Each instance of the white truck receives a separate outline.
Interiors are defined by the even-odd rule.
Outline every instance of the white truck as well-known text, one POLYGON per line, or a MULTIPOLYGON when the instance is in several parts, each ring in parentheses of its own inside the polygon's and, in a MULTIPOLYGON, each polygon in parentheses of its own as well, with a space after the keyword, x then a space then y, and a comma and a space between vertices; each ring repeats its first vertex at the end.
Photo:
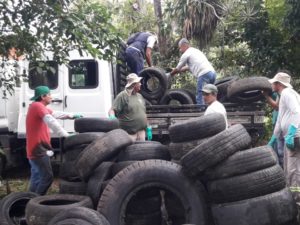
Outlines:
MULTIPOLYGON (((28 82, 21 82, 20 86, 16 88, 14 95, 10 96, 6 99, 3 99, 0 91, 0 159, 6 162, 7 167, 15 167, 25 162, 26 158, 25 143, 26 143, 25 132, 25 121, 30 99, 34 94, 34 88, 40 85, 46 85, 50 87, 53 99, 53 101, 50 107, 54 110, 81 114, 85 117, 107 117, 113 99, 124 86, 124 74, 120 74, 120 68, 116 69, 111 63, 106 61, 95 59, 87 55, 82 57, 78 52, 71 52, 68 65, 60 65, 53 61, 49 60, 38 62, 45 65, 41 68, 35 64, 25 61, 19 62, 20 70, 28 73, 28 82)), ((151 106, 147 106, 147 113, 148 119, 153 128, 153 134, 154 140, 159 140, 163 142, 167 142, 169 125, 178 121, 187 119, 201 115, 206 108, 193 105, 187 105, 175 106, 163 105, 151 106)), ((242 123, 247 129, 254 139, 263 135, 264 130, 263 128, 264 112, 261 104, 249 104, 245 106, 234 104, 225 105, 228 112, 229 123, 242 123)), ((63 120, 61 122, 64 128, 69 132, 74 132, 74 120, 63 120)), ((52 141, 53 147, 59 148, 59 139, 53 136, 52 141)))

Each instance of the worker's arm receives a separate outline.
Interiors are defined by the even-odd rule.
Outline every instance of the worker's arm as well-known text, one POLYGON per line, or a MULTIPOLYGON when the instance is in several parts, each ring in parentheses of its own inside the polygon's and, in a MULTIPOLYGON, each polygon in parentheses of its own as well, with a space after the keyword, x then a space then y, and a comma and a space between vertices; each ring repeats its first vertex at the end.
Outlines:
POLYGON ((279 102, 275 100, 270 96, 268 92, 264 91, 262 92, 266 99, 268 103, 274 110, 278 110, 279 106, 279 102))
POLYGON ((152 67, 152 55, 151 57, 152 53, 152 48, 148 47, 146 49, 146 61, 149 67, 152 67))
POLYGON ((50 114, 46 114, 43 118, 43 121, 48 125, 51 130, 57 134, 58 134, 59 137, 65 137, 69 136, 68 132, 64 129, 54 117, 50 114))

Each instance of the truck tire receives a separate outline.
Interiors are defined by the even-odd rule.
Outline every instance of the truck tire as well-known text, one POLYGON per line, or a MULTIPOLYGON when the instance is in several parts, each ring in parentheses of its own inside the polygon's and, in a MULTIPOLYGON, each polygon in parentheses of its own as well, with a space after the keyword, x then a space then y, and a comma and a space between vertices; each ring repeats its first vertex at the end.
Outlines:
POLYGON ((117 161, 134 161, 152 159, 157 159, 170 160, 170 155, 168 149, 168 147, 158 142, 153 142, 152 144, 149 140, 149 143, 143 144, 145 143, 135 143, 131 145, 130 145, 118 155, 117 161))
POLYGON ((208 139, 209 138, 202 138, 204 139, 199 139, 190 141, 182 142, 175 143, 171 142, 168 147, 171 157, 174 160, 180 160, 183 156, 189 152, 195 147, 199 145, 208 139))
POLYGON ((112 167, 112 176, 114 176, 122 170, 127 167, 134 163, 138 162, 136 161, 123 161, 119 162, 115 162, 112 167))
POLYGON ((79 118, 75 120, 74 124, 74 128, 76 132, 82 133, 89 132, 108 132, 112 130, 120 128, 119 127, 119 122, 117 119, 113 120, 111 120, 107 118, 88 118, 82 117, 84 118, 79 118))
POLYGON ((141 82, 142 84, 140 93, 141 93, 143 97, 151 101, 152 100, 157 100, 159 101, 162 96, 164 96, 165 93, 168 87, 168 80, 164 70, 160 69, 162 68, 149 67, 142 70, 139 74, 139 76, 143 78, 141 82), (149 87, 152 86, 148 83, 152 81, 156 83, 154 87, 149 87))
POLYGON ((281 167, 277 163, 277 165, 261 170, 246 174, 228 178, 212 181, 207 183, 207 188, 212 202, 217 203, 225 203, 243 200, 257 197, 275 192, 280 190, 285 187, 285 180, 283 171, 281 167))
POLYGON ((88 184, 80 180, 69 181, 61 179, 60 178, 59 185, 59 194, 64 194, 81 195, 86 195, 87 185, 88 184))
MULTIPOLYGON (((74 207, 76 208, 72 208, 72 210, 66 210, 59 213, 51 219, 51 221, 47 224, 50 225, 56 225, 60 224, 60 221, 63 221, 69 219, 79 219, 84 221, 91 225, 109 225, 109 223, 103 215, 96 211, 95 210, 84 207, 74 207)), ((80 225, 82 224, 74 223, 66 223, 66 225, 69 224, 80 225)))
POLYGON ((230 84, 239 79, 239 77, 237 76, 229 76, 231 77, 227 77, 220 79, 216 80, 215 84, 218 89, 218 92, 217 97, 218 101, 223 102, 224 102, 228 101, 227 94, 227 89, 230 84))
POLYGON ((180 198, 182 205, 184 205, 184 211, 183 213, 186 217, 186 223, 201 225, 205 225, 208 224, 207 219, 208 215, 207 208, 204 196, 205 196, 204 189, 202 185, 199 182, 191 180, 182 173, 180 166, 171 162, 160 160, 147 160, 135 163, 118 173, 108 184, 101 196, 98 206, 98 211, 104 215, 107 218, 111 225, 123 225, 126 219, 126 215, 125 214, 128 203, 133 195, 146 188, 160 188, 173 193, 180 198))
POLYGON ((162 224, 162 216, 160 211, 157 211, 157 212, 146 214, 138 215, 140 214, 134 215, 136 214, 127 214, 126 217, 125 222, 126 224, 135 225, 158 225, 162 224))
POLYGON ((59 177, 66 180, 70 181, 79 180, 80 178, 79 174, 76 168, 76 164, 75 166, 76 161, 65 161, 60 164, 59 171, 59 177))
POLYGON ((89 144, 96 139, 103 136, 105 134, 102 132, 88 132, 86 133, 81 133, 67 137, 64 140, 64 149, 71 149, 75 147, 73 146, 76 146, 84 144, 89 144))
POLYGON ((103 182, 112 177, 112 167, 114 163, 110 162, 103 162, 96 168, 91 176, 88 181, 86 194, 91 198, 93 202, 94 208, 97 208, 98 202, 102 193, 102 188, 103 182))
POLYGON ((30 200, 31 199, 39 196, 38 194, 30 192, 16 192, 8 195, 3 198, 0 203, 0 224, 3 225, 16 225, 16 219, 20 219, 25 217, 25 210, 26 206, 30 200))
POLYGON ((64 219, 59 221, 54 224, 55 225, 93 225, 93 224, 85 220, 81 219, 76 219, 73 218, 69 219, 64 219))
POLYGON ((83 144, 79 146, 75 146, 77 147, 73 149, 68 149, 64 151, 63 156, 63 161, 65 162, 72 161, 76 161, 81 152, 85 150, 84 149, 89 145, 87 144, 83 144))
POLYGON ((208 168, 214 166, 219 163, 226 159, 237 151, 245 149, 251 144, 251 138, 244 127, 240 123, 232 126, 218 134, 210 138, 209 139, 193 149, 188 153, 181 158, 181 163, 185 172, 190 176, 195 176, 204 171, 208 168))
POLYGON ((161 196, 159 195, 151 197, 145 197, 141 198, 140 196, 134 196, 128 203, 127 208, 126 210, 128 214, 141 215, 150 214, 155 212, 159 212, 161 207, 161 196))
POLYGON ((92 208, 92 202, 90 198, 86 196, 74 195, 58 194, 53 195, 41 196, 31 199, 27 204, 25 212, 26 218, 28 225, 47 225, 50 220, 55 216, 62 211, 66 210, 70 210, 76 207, 80 206, 90 208, 92 208))
POLYGON ((217 113, 207 115, 191 119, 178 123, 174 124, 169 127, 169 135, 172 142, 176 143, 181 142, 185 142, 187 141, 200 139, 212 136, 226 129, 226 125, 224 117, 221 114, 217 113))
POLYGON ((277 192, 270 194, 262 196, 241 201, 234 202, 221 204, 213 204, 211 207, 215 225, 231 225, 235 224, 242 225, 286 225, 290 222, 296 219, 297 215, 297 207, 295 202, 290 191, 286 188, 277 192))
POLYGON ((264 99, 264 97, 261 92, 262 91, 266 91, 271 92, 272 90, 271 85, 266 77, 251 77, 242 79, 235 81, 228 86, 227 95, 228 99, 233 102, 245 103, 250 104, 248 103, 253 102, 264 99))
POLYGON ((129 145, 132 144, 132 140, 126 131, 120 129, 116 129, 111 131, 104 135, 101 139, 97 139, 92 143, 79 155, 75 165, 80 176, 83 180, 87 180, 97 166, 103 162, 108 160, 117 155, 121 150, 125 148, 129 145))
POLYGON ((180 105, 189 104, 194 104, 194 102, 193 100, 187 92, 183 90, 174 89, 170 89, 172 90, 167 91, 164 96, 163 96, 159 102, 160 105, 169 105, 172 103, 172 99, 173 100, 177 101, 173 104, 179 103, 180 105))
POLYGON ((266 145, 267 146, 263 146, 237 152, 231 156, 226 160, 216 166, 212 168, 208 168, 205 172, 206 179, 211 180, 215 180, 245 174, 263 169, 270 167, 276 164, 277 160, 273 151, 274 151, 270 146, 266 145))

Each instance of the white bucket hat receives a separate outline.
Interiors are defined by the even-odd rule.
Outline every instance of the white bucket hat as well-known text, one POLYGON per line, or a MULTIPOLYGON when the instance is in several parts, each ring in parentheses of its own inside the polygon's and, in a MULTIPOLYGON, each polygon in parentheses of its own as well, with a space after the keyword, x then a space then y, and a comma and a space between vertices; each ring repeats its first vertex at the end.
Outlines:
POLYGON ((127 81, 127 83, 125 87, 126 88, 130 87, 131 85, 135 83, 139 83, 141 81, 142 77, 138 77, 135 73, 132 73, 128 75, 126 79, 127 81))
POLYGON ((292 85, 290 83, 291 79, 290 75, 289 75, 286 73, 281 72, 277 73, 274 77, 274 78, 268 80, 271 84, 275 82, 278 82, 282 84, 287 87, 292 88, 292 85))

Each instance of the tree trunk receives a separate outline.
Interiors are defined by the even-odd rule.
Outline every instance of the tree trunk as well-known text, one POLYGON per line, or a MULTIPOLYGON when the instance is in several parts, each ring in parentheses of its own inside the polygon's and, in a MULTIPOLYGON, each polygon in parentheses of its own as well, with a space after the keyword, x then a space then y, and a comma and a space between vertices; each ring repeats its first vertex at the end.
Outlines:
POLYGON ((164 56, 166 55, 168 47, 167 44, 167 38, 165 34, 165 32, 163 28, 163 17, 162 13, 161 0, 155 0, 153 1, 154 7, 155 15, 157 18, 158 30, 158 34, 159 50, 161 55, 164 56))

